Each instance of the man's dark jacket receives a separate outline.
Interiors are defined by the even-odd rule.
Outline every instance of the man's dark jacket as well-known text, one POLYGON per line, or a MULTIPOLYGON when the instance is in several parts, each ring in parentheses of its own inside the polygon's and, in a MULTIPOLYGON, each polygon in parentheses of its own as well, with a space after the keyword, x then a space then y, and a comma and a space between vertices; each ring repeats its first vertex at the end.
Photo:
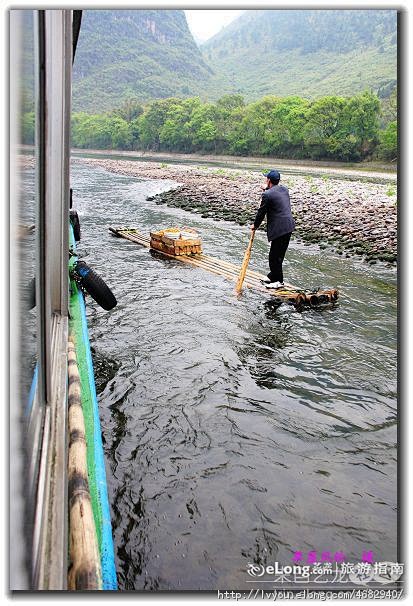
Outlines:
POLYGON ((281 236, 292 232, 295 228, 295 223, 291 212, 290 199, 288 189, 281 185, 275 185, 263 192, 261 205, 257 212, 254 224, 255 228, 258 228, 267 214, 267 235, 269 242, 281 236))

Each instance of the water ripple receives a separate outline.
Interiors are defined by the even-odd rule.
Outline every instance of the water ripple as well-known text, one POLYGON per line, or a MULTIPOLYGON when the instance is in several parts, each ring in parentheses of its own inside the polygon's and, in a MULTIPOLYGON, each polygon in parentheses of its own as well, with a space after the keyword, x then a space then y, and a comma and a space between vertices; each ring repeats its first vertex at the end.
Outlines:
MULTIPOLYGON (((320 313, 275 306, 258 294, 247 290, 239 300, 234 298, 231 285, 221 278, 155 255, 130 242, 111 237, 106 230, 109 224, 133 225, 145 231, 167 225, 190 224, 200 230, 208 253, 239 264, 248 238, 248 229, 224 222, 220 223, 145 200, 168 186, 165 182, 131 179, 77 164, 73 169, 74 201, 83 227, 79 254, 111 285, 120 303, 109 315, 89 300, 88 312, 99 393, 120 585, 121 589, 213 589, 225 587, 247 587, 247 562, 290 563, 293 550, 344 551, 349 560, 359 561, 363 550, 373 550, 377 560, 396 561, 397 404, 396 399, 397 304, 394 272, 383 267, 372 267, 293 241, 286 257, 287 279, 303 286, 336 286, 340 291, 339 304, 320 313)), ((264 234, 258 233, 251 261, 252 269, 266 270, 268 249, 264 234)))

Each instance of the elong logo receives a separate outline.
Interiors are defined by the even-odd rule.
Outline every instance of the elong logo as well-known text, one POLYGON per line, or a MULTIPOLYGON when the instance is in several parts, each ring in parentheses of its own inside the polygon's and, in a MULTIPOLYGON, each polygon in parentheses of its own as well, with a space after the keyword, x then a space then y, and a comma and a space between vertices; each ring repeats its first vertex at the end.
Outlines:
POLYGON ((292 574, 300 576, 304 578, 309 578, 310 574, 310 566, 308 565, 300 566, 302 565, 288 565, 280 567, 278 562, 276 562, 272 565, 262 566, 264 565, 249 562, 247 565, 247 573, 251 576, 256 577, 260 577, 266 574, 275 576, 276 575, 288 575, 292 574))

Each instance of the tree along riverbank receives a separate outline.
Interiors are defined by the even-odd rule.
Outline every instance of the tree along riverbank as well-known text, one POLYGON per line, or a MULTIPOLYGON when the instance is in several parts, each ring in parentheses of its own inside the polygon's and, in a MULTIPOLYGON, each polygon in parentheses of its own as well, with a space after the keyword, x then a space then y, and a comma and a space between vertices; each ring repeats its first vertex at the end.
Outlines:
POLYGON ((236 156, 273 155, 294 159, 357 161, 373 157, 388 161, 397 158, 397 112, 393 101, 392 121, 377 95, 369 90, 351 97, 327 96, 311 100, 294 96, 283 98, 268 95, 257 101, 248 103, 239 94, 225 95, 215 103, 205 103, 196 97, 183 99, 169 98, 152 101, 144 105, 131 101, 107 114, 74 113, 72 117, 72 141, 74 146, 85 149, 89 148, 193 153, 232 154, 236 156))

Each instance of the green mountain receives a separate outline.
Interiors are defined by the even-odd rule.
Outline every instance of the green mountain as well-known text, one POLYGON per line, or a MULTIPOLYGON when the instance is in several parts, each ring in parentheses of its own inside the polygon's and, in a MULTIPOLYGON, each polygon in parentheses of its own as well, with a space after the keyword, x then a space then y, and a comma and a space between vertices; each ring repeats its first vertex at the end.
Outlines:
POLYGON ((118 107, 127 99, 134 98, 140 101, 174 96, 185 97, 200 93, 203 82, 208 81, 211 75, 211 70, 206 64, 189 30, 183 10, 91 10, 83 10, 82 23, 74 65, 73 82, 73 110, 95 113, 118 107))
POLYGON ((248 100, 254 100, 268 94, 279 96, 297 95, 312 98, 327 95, 352 95, 367 89, 375 91, 382 97, 387 97, 396 86, 397 72, 397 10, 301 10, 248 10, 201 47, 204 59, 212 67, 214 74, 208 85, 209 94, 213 99, 227 93, 241 93, 248 100))
POLYGON ((367 89, 375 91, 383 98, 388 97, 397 84, 397 10, 248 10, 213 38, 198 48, 189 30, 183 10, 91 10, 84 10, 74 69, 73 92, 73 110, 97 113, 118 107, 131 98, 141 102, 162 98, 200 96, 202 100, 214 101, 226 94, 241 93, 249 102, 267 95, 285 96, 294 95, 310 98, 332 95, 350 96, 367 89))

